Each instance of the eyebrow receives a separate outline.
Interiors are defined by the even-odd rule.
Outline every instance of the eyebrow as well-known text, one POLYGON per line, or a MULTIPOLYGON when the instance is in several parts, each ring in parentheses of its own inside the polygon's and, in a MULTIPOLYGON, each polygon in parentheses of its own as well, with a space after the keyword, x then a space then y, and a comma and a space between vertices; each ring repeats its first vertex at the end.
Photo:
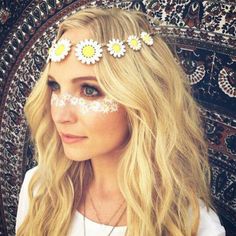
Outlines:
MULTIPOLYGON (((81 80, 90 80, 97 81, 96 77, 94 76, 79 76, 81 77, 76 77, 71 79, 73 84, 74 83, 75 83, 81 80)), ((53 79, 55 82, 56 80, 52 75, 48 75, 48 78, 53 79)))

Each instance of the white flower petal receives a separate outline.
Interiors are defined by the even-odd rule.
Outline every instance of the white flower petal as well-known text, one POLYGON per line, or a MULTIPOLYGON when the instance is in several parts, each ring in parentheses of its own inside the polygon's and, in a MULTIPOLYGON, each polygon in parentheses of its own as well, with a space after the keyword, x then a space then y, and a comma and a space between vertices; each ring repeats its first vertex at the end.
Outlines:
POLYGON ((139 38, 135 35, 131 35, 130 37, 129 35, 127 42, 131 49, 135 50, 136 51, 140 50, 141 48, 141 43, 139 38))
POLYGON ((111 39, 107 45, 109 53, 113 56, 116 57, 121 58, 119 57, 124 56, 126 49, 125 51, 125 46, 123 42, 117 39, 113 39, 112 41, 111 39))
POLYGON ((89 40, 84 40, 80 42, 76 45, 76 50, 75 48, 76 53, 75 53, 78 60, 85 64, 95 63, 95 61, 99 61, 102 56, 102 50, 101 45, 91 39, 89 40))
POLYGON ((68 54, 71 48, 71 44, 70 40, 66 39, 60 39, 59 41, 52 46, 49 52, 49 58, 54 62, 59 62, 65 58, 68 54))
POLYGON ((151 35, 146 32, 142 32, 141 35, 141 39, 142 37, 143 42, 149 46, 153 45, 153 38, 150 36, 151 35))

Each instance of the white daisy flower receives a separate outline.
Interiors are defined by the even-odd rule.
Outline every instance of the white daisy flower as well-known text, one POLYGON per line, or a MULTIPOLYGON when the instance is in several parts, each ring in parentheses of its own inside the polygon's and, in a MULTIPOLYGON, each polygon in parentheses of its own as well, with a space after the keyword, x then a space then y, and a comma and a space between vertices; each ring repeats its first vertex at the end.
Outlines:
POLYGON ((71 48, 71 44, 70 40, 66 39, 60 39, 57 43, 52 46, 49 51, 49 56, 51 60, 51 61, 55 62, 59 62, 65 58, 68 54, 71 48))
POLYGON ((85 104, 85 100, 83 98, 79 98, 78 103, 80 106, 86 105, 85 104))
POLYGON ((105 110, 108 110, 108 112, 113 112, 118 111, 118 103, 114 100, 109 98, 105 98, 104 101, 105 110))
POLYGON ((147 44, 149 46, 153 45, 153 38, 150 36, 151 35, 146 32, 142 32, 141 35, 141 37, 145 44, 147 44))
POLYGON ((84 64, 94 64, 95 62, 100 60, 100 57, 102 57, 102 50, 101 45, 97 42, 91 39, 87 40, 84 40, 80 42, 76 45, 75 53, 78 60, 79 60, 84 64))
POLYGON ((115 103, 111 104, 111 112, 115 112, 118 111, 118 103, 115 103))
POLYGON ((109 53, 115 57, 121 58, 119 57, 124 56, 125 50, 126 52, 125 46, 123 42, 117 39, 116 39, 109 40, 109 43, 107 45, 109 53))
POLYGON ((92 111, 97 112, 101 112, 102 110, 102 106, 101 102, 95 101, 92 103, 91 109, 92 111))
POLYGON ((75 97, 72 97, 70 101, 71 104, 75 106, 78 105, 79 102, 79 98, 75 97))
POLYGON ((58 99, 57 100, 57 96, 54 94, 52 94, 51 99, 51 105, 55 105, 56 104, 58 99))
POLYGON ((141 44, 140 40, 137 36, 133 35, 132 35, 130 36, 129 36, 127 41, 129 46, 134 50, 137 51, 141 49, 141 44))
POLYGON ((84 114, 85 114, 91 111, 91 105, 87 103, 83 105, 80 105, 80 111, 84 114))
POLYGON ((66 93, 62 95, 61 98, 62 100, 67 101, 71 101, 69 100, 73 97, 69 94, 66 93))
POLYGON ((56 106, 60 107, 64 107, 66 104, 64 100, 59 100, 56 106))

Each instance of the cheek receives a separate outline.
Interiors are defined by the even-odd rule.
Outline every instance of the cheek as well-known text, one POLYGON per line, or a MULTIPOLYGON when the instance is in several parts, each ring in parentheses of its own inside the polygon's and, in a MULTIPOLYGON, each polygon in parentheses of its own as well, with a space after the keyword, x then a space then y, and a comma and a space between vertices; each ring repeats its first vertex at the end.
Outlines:
POLYGON ((55 108, 52 106, 50 106, 50 110, 51 116, 54 122, 54 120, 55 108))
POLYGON ((99 137, 103 140, 108 140, 121 139, 125 138, 128 133, 128 123, 126 113, 123 109, 119 109, 117 112, 113 112, 105 114, 94 113, 89 115, 84 121, 86 124, 86 126, 91 137, 99 138, 99 137))
POLYGON ((65 121, 69 122, 71 127, 72 125, 75 130, 80 130, 83 134, 88 136, 92 142, 97 143, 113 143, 122 142, 123 138, 124 140, 128 134, 128 125, 126 112, 123 107, 119 106, 117 111, 104 113, 102 112, 90 112, 84 113, 80 112, 76 106, 71 109, 59 108, 52 105, 51 108, 51 115, 52 119, 56 126, 62 126, 65 121))
POLYGON ((57 123, 56 119, 58 110, 59 109, 54 106, 50 106, 50 109, 51 117, 54 123, 57 123))

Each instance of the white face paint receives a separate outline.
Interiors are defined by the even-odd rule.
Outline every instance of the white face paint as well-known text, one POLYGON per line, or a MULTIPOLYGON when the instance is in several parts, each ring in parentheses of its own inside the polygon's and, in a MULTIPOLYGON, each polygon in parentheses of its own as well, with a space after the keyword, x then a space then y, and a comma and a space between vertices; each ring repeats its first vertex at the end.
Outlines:
POLYGON ((67 93, 60 96, 59 96, 56 94, 52 94, 51 99, 51 105, 58 107, 63 107, 67 105, 68 104, 79 107, 81 112, 85 114, 86 113, 90 112, 94 112, 107 113, 114 112, 118 111, 118 103, 111 99, 107 98, 106 97, 101 100, 97 101, 88 101, 82 98, 71 95, 68 93, 67 93))

